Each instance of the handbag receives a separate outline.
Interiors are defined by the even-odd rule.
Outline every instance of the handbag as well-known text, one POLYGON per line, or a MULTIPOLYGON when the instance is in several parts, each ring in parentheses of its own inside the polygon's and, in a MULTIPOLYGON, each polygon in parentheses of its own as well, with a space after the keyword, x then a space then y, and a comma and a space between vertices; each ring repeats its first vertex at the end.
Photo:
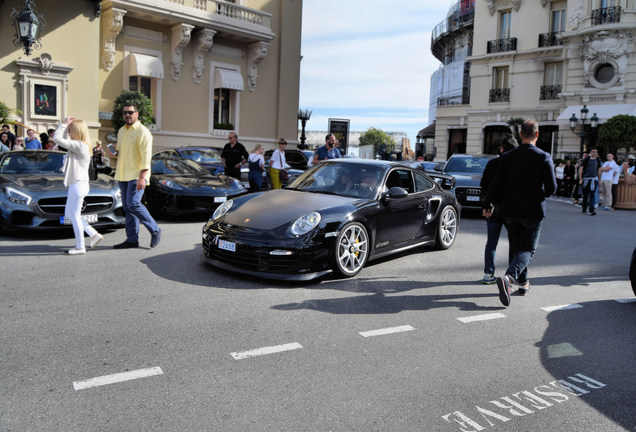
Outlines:
POLYGON ((281 163, 281 167, 283 167, 279 172, 279 177, 281 181, 287 181, 289 177, 287 172, 284 168, 284 166, 282 162, 282 157, 280 151, 279 153, 279 158, 281 163))
POLYGON ((93 181, 98 179, 98 172, 92 159, 91 157, 89 164, 88 170, 89 178, 90 181, 93 181))

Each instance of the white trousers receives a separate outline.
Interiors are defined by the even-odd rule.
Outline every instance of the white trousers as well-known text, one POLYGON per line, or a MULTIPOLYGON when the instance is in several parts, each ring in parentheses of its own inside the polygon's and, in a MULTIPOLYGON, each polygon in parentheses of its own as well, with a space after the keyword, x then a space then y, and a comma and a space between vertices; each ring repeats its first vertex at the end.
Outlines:
POLYGON ((88 181, 79 181, 69 186, 67 199, 65 209, 65 217, 70 220, 71 220, 76 241, 76 249, 85 249, 84 232, 90 236, 88 237, 93 237, 97 232, 92 226, 81 217, 81 209, 84 197, 89 193, 89 185, 88 181))

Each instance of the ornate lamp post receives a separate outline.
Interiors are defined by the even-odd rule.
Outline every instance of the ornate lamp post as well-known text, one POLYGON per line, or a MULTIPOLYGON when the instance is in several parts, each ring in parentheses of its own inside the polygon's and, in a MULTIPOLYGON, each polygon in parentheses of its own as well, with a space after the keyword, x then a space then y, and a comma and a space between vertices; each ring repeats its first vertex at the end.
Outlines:
POLYGON ((299 109, 298 114, 298 118, 301 122, 302 130, 301 129, 300 143, 298 146, 299 149, 303 150, 307 147, 305 144, 306 137, 305 132, 306 123, 310 118, 313 111, 306 109, 305 110, 299 109))
POLYGON ((14 44, 17 46, 23 45, 25 53, 28 57, 31 53, 32 46, 37 49, 41 48, 40 37, 40 31, 45 25, 45 21, 42 15, 33 10, 34 5, 32 0, 25 0, 25 10, 19 14, 14 8, 10 15, 10 20, 15 26, 16 30, 14 44))
MULTIPOLYGON (((594 134, 597 126, 599 118, 597 117, 596 113, 590 118, 590 124, 593 132, 586 132, 585 128, 585 124, 589 110, 585 104, 580 111, 581 119, 581 127, 578 135, 580 138, 580 157, 582 157, 584 149, 585 138, 594 134)), ((578 120, 575 114, 573 113, 570 119, 569 118, 571 132, 576 134, 575 131, 577 124, 578 120)))

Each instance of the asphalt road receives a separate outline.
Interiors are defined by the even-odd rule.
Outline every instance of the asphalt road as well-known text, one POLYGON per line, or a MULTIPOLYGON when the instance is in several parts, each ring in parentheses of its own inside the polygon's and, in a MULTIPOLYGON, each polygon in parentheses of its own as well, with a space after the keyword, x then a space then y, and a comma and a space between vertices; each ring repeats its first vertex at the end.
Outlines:
MULTIPOLYGON (((513 296, 509 309, 499 303, 496 286, 481 285, 486 226, 482 219, 463 217, 457 242, 448 252, 421 249, 372 263, 355 278, 344 280, 328 278, 316 282, 297 284, 258 280, 220 271, 202 264, 199 259, 202 221, 161 221, 163 240, 155 250, 147 247, 151 237, 144 230, 139 249, 116 251, 111 246, 124 240, 123 230, 106 232, 104 242, 84 256, 64 256, 62 252, 73 245, 72 233, 1 234, 0 320, 2 354, 0 364, 0 431, 607 431, 636 431, 636 341, 635 334, 636 302, 627 278, 628 261, 636 242, 636 211, 598 212, 596 217, 581 215, 579 207, 551 199, 538 250, 529 272, 533 288, 527 297, 513 296)), ((497 261, 498 270, 504 270, 508 243, 502 234, 497 261)))

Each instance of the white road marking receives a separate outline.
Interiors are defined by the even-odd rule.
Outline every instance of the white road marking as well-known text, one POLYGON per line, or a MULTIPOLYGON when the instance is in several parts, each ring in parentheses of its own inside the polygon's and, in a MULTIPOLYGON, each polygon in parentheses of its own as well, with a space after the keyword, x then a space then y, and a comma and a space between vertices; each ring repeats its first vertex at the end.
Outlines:
POLYGON ((149 368, 126 372, 103 376, 81 381, 77 381, 73 382, 74 390, 79 390, 116 383, 141 378, 164 374, 160 367, 152 367, 154 368, 149 368))
POLYGON ((244 359, 257 356, 270 354, 304 348, 298 343, 294 342, 294 343, 285 344, 274 346, 259 348, 251 350, 231 353, 232 357, 236 360, 244 359))
POLYGON ((557 310, 562 310, 571 309, 582 308, 583 306, 579 304, 564 304, 566 305, 561 305, 545 307, 543 307, 539 308, 547 312, 551 312, 557 310))
POLYGON ((477 321, 482 321, 502 318, 506 318, 506 315, 505 315, 501 313, 492 313, 488 314, 484 314, 464 317, 456 318, 458 320, 464 323, 467 323, 477 321))
POLYGON ((359 332, 360 335, 364 337, 370 337, 389 334, 410 331, 415 330, 415 328, 409 325, 403 325, 405 326, 400 326, 381 329, 373 330, 369 331, 359 332))
POLYGON ((636 298, 629 298, 625 299, 616 299, 614 300, 620 303, 627 303, 636 302, 636 298))

